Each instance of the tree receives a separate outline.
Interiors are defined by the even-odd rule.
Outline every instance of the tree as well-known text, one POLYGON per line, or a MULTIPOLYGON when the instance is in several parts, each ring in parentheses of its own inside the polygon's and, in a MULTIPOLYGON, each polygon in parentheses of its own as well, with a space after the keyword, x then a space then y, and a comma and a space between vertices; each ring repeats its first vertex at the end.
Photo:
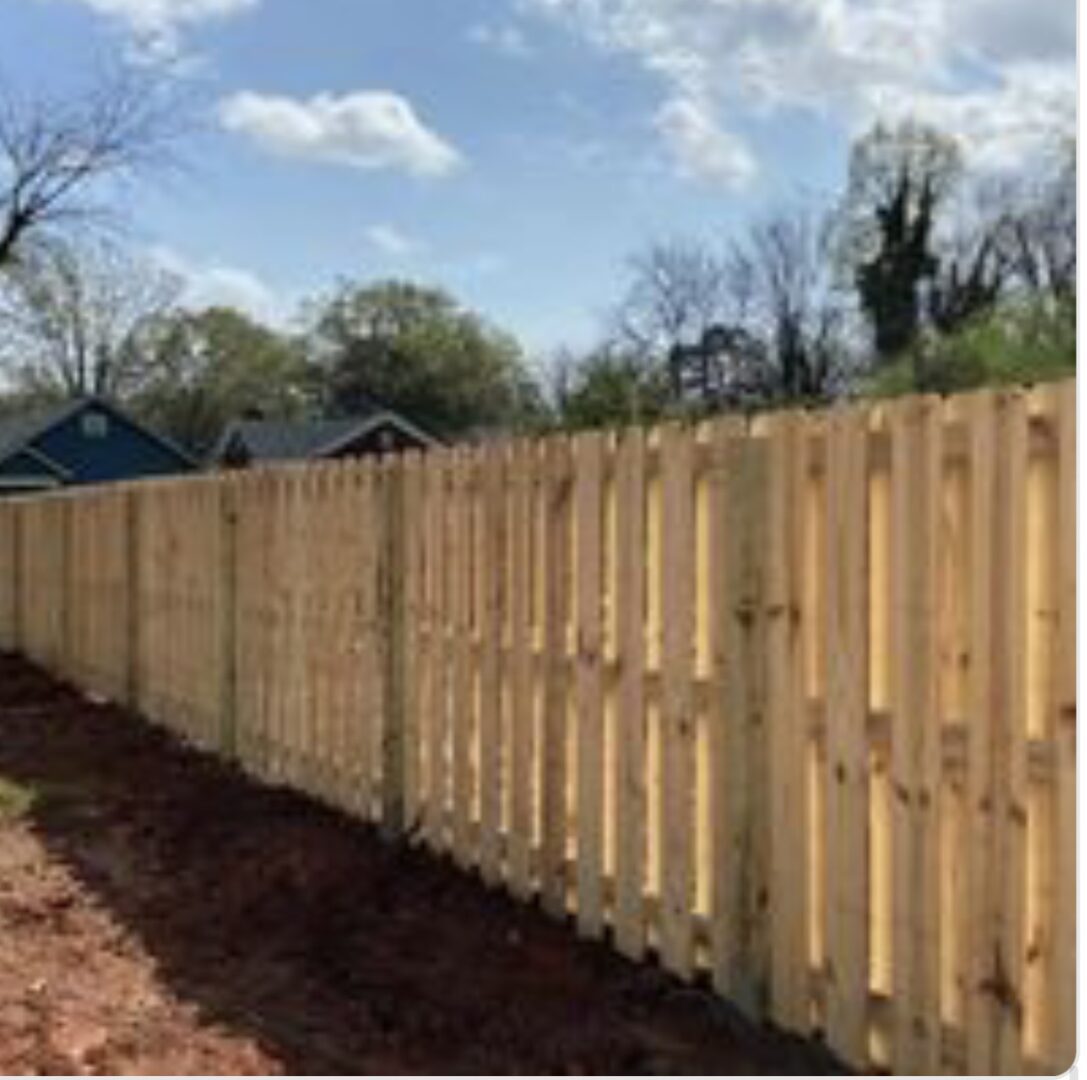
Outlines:
POLYGON ((1010 275, 1010 262, 1001 240, 1002 224, 996 222, 991 228, 981 230, 972 236, 963 239, 955 253, 944 256, 930 283, 925 309, 934 328, 944 334, 952 333, 998 303, 1010 275))
POLYGON ((134 343, 143 325, 170 309, 180 292, 180 283, 172 276, 127 251, 103 240, 74 243, 51 240, 26 251, 0 280, 0 362, 18 387, 33 392, 68 397, 92 394, 121 398, 135 391, 143 377, 143 358, 134 343))
POLYGON ((636 424, 658 420, 666 414, 669 398, 668 386, 661 370, 635 354, 605 345, 580 358, 568 354, 557 358, 552 367, 553 395, 557 419, 562 426, 575 429, 636 424))
POLYGON ((935 244, 939 262, 924 293, 929 332, 921 334, 909 351, 916 389, 952 388, 1006 379, 1013 370, 1028 380, 1060 367, 1070 331, 1074 342, 1076 230, 1074 143, 1068 142, 1054 155, 1031 163, 1029 171, 1014 176, 974 178, 947 207, 935 244), (1036 369, 1021 349, 1028 341, 1038 352, 1036 369), (979 354, 982 343, 993 351, 989 358, 979 354))
POLYGON ((730 285, 738 312, 737 323, 757 345, 732 360, 736 371, 732 380, 747 397, 775 401, 813 400, 828 396, 843 378, 847 350, 842 332, 844 313, 832 279, 829 222, 802 207, 779 213, 752 226, 745 238, 732 244, 728 261, 730 285))
POLYGON ((64 100, 23 96, 9 88, 0 87, 0 271, 12 264, 34 239, 52 235, 73 223, 102 218, 104 210, 98 199, 106 185, 163 165, 171 159, 171 148, 184 128, 184 112, 178 99, 146 73, 126 69, 103 76, 97 84, 64 100))
POLYGON ((629 259, 630 283, 615 315, 617 345, 655 363, 667 366, 671 394, 676 403, 692 395, 703 403, 714 396, 715 372, 706 369, 692 350, 713 326, 728 322, 733 308, 726 262, 704 242, 689 237, 655 241, 629 259))
POLYGON ((197 312, 175 310, 145 324, 136 345, 144 359, 146 375, 142 386, 129 402, 135 413, 198 455, 208 452, 228 422, 248 413, 270 418, 294 418, 312 408, 312 390, 307 367, 299 344, 231 308, 215 307, 197 312))
POLYGON ((464 435, 483 430, 521 426, 539 410, 539 397, 515 339, 463 307, 445 291, 400 281, 385 281, 370 285, 344 283, 331 298, 315 306, 308 335, 308 347, 322 377, 325 409, 332 414, 349 415, 378 403, 396 410, 423 427, 448 436, 464 435))
POLYGON ((1040 178, 1024 183, 1017 195, 1007 231, 1006 249, 1018 283, 1024 290, 1037 297, 1047 297, 1058 302, 1074 301, 1076 292, 1076 243, 1077 221, 1076 146, 1074 136, 1062 142, 1040 178))
POLYGON ((954 141, 932 128, 908 120, 894 128, 880 124, 853 145, 844 210, 845 257, 852 274, 860 306, 871 327, 877 356, 882 363, 899 356, 915 339, 922 324, 921 290, 939 271, 939 261, 933 246, 938 211, 953 189, 961 169, 960 153, 954 141))

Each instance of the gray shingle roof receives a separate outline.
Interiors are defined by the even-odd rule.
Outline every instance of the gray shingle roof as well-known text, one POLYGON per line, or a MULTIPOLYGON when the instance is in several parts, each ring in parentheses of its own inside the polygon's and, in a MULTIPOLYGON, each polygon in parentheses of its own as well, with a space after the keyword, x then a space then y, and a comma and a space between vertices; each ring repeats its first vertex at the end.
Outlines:
POLYGON ((337 420, 292 421, 286 420, 243 420, 232 423, 225 432, 216 451, 217 458, 235 438, 240 438, 253 459, 271 461, 307 458, 320 452, 323 447, 339 441, 350 434, 358 425, 359 421, 354 419, 337 420))
POLYGON ((433 438, 393 411, 376 409, 365 415, 339 419, 281 420, 241 420, 232 422, 224 431, 212 453, 213 461, 221 461, 228 449, 236 440, 242 443, 252 460, 269 462, 307 459, 331 453, 342 444, 363 436, 379 424, 390 423, 415 437, 423 444, 434 443, 433 438))

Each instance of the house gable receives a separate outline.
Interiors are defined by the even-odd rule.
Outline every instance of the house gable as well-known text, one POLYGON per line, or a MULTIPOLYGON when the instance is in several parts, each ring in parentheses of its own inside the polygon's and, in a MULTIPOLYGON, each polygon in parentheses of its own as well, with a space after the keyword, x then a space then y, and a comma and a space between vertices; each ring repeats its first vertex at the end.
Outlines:
POLYGON ((0 454, 0 475, 25 479, 51 476, 52 483, 73 484, 97 483, 190 471, 195 465, 181 450, 142 426, 105 401, 90 398, 73 403, 36 421, 23 421, 16 437, 8 440, 0 454))
POLYGON ((386 420, 368 427, 357 436, 341 444, 323 456, 335 459, 415 449, 424 449, 431 443, 423 441, 402 425, 391 420, 386 420))

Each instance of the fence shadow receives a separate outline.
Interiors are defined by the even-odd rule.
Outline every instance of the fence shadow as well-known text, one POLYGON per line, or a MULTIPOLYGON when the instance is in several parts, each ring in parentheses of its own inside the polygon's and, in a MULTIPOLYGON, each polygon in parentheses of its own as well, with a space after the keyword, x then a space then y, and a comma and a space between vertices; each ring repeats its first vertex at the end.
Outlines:
POLYGON ((0 775, 33 792, 27 820, 48 851, 152 955, 160 981, 178 998, 198 1008, 201 1020, 251 1037, 288 1073, 430 1072, 811 1073, 837 1069, 822 1049, 795 1037, 750 1026, 724 1001, 682 985, 652 967, 628 964, 605 947, 577 942, 567 930, 421 852, 383 846, 369 829, 288 792, 260 787, 115 707, 94 704, 12 657, 0 656, 0 775))

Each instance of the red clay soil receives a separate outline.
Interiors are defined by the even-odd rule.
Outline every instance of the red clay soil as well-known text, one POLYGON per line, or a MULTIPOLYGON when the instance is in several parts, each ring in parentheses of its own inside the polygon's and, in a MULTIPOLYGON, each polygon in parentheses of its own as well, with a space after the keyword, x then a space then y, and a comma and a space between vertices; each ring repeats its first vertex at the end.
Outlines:
POLYGON ((283 790, 265 788, 114 707, 97 705, 12 657, 0 656, 0 1073, 303 1074, 326 1073, 810 1073, 835 1068, 816 1045, 747 1024, 727 1004, 645 965, 631 965, 603 946, 579 942, 569 930, 421 851, 383 844, 371 830, 283 790))

